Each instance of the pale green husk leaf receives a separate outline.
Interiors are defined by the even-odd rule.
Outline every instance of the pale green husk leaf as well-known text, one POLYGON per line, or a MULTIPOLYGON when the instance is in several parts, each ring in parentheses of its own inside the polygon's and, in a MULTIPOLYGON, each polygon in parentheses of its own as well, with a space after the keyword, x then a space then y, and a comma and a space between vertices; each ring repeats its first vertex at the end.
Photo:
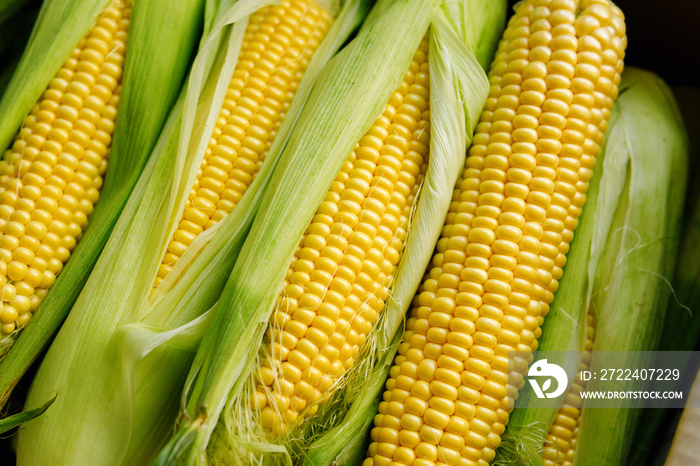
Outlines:
MULTIPOLYGON (((687 167, 687 138, 674 100, 667 86, 654 74, 629 68, 623 75, 621 87, 623 91, 618 99, 619 115, 617 137, 607 139, 606 152, 620 151, 629 154, 628 182, 614 217, 607 244, 598 267, 592 303, 596 314, 596 351, 626 351, 615 358, 620 367, 639 367, 634 351, 653 351, 658 345, 660 330, 671 289, 670 284, 680 228, 687 167)), ((582 417, 576 459, 592 464, 620 465, 625 463, 639 410, 626 408, 622 403, 619 408, 587 410, 582 417)), ((603 389, 598 380, 591 380, 587 388, 592 391, 603 389)), ((595 351, 591 364, 591 371, 601 370, 595 351)))

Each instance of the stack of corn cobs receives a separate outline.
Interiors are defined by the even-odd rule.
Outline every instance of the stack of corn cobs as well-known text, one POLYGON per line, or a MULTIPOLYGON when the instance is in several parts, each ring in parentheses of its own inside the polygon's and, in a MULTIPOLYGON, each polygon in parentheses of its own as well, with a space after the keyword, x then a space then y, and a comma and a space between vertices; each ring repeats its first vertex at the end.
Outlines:
MULTIPOLYGON (((0 70, 0 234, 0 401, 22 413, 0 421, 4 430, 21 424, 14 443, 18 465, 175 464, 365 465, 625 464, 639 418, 637 410, 586 410, 577 394, 585 383, 577 379, 559 407, 548 412, 517 410, 517 399, 535 349, 582 351, 582 368, 596 352, 655 349, 668 298, 684 198, 687 146, 683 123, 666 85, 648 72, 622 69, 627 43, 624 15, 610 0, 522 0, 510 12, 505 0, 333 0, 45 0, 21 59, 0 70)), ((0 21, 7 21, 18 1, 0 2, 0 21)))

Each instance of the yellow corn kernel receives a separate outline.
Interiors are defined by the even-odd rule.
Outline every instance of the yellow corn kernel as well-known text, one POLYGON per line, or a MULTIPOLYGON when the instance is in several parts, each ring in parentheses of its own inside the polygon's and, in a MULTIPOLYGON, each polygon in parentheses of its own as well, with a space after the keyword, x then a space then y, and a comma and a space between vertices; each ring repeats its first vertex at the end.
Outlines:
MULTIPOLYGON (((489 76, 491 88, 430 269, 413 302, 404 336, 371 435, 372 442, 364 466, 396 463, 405 438, 416 445, 414 464, 486 465, 493 459, 509 416, 509 401, 515 399, 525 379, 509 381, 508 352, 530 352, 536 348, 541 324, 556 291, 573 234, 619 84, 626 43, 624 17, 609 0, 528 0, 518 3, 498 48, 489 76), (390 411, 390 405, 408 394, 443 409, 450 422, 444 427, 444 418, 426 416, 427 410, 398 416, 390 411), (439 430, 460 436, 464 443, 445 444, 439 430), (417 449, 421 444, 437 448, 441 457, 436 459, 432 448, 417 449), (396 430, 396 435, 384 433, 388 429, 396 430)), ((519 362, 521 375, 527 369, 526 361, 519 362)))
POLYGON ((0 165, 0 285, 2 292, 0 318, 3 333, 8 334, 22 327, 31 319, 45 293, 52 284, 80 238, 99 195, 106 168, 120 94, 125 50, 131 11, 130 0, 114 0, 100 15, 93 26, 49 84, 42 97, 26 118, 10 149, 6 151, 0 165))
POLYGON ((232 212, 254 179, 261 167, 310 61, 332 24, 332 19, 327 11, 314 0, 285 0, 279 5, 271 5, 258 10, 250 16, 238 61, 202 163, 176 231, 168 244, 167 252, 157 274, 154 288, 162 281, 196 237, 232 212))
POLYGON ((266 429, 282 434, 297 418, 310 417, 327 398, 331 389, 352 365, 384 306, 405 239, 411 210, 426 169, 429 149, 429 99, 428 40, 424 38, 415 54, 402 83, 391 96, 383 113, 360 140, 340 171, 306 231, 292 262, 270 326, 268 337, 273 344, 271 354, 259 369, 258 386, 255 403, 262 412, 261 420, 266 429), (294 415, 287 418, 278 416, 289 406, 294 415))
POLYGON ((586 388, 586 381, 582 380, 580 376, 581 372, 589 369, 595 338, 595 316, 591 307, 587 315, 587 331, 585 349, 576 379, 567 393, 565 400, 556 417, 553 425, 545 441, 543 455, 544 459, 543 463, 547 466, 572 466, 575 453, 583 401, 580 395, 586 388))

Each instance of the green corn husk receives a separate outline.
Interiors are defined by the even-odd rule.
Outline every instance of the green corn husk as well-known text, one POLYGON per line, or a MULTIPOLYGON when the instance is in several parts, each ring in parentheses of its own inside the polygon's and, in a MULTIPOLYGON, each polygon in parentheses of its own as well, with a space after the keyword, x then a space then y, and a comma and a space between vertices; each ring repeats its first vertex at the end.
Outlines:
MULTIPOLYGON (((608 150, 628 150, 630 155, 629 184, 622 196, 622 202, 615 215, 604 259, 599 265, 593 303, 596 314, 596 332, 595 351, 627 351, 622 353, 627 359, 616 358, 618 367, 637 367, 634 352, 656 350, 661 334, 660 329, 671 290, 670 284, 680 230, 688 159, 688 145, 683 123, 671 92, 661 80, 653 74, 638 70, 627 70, 623 76, 624 93, 618 99, 620 110, 619 123, 624 129, 619 138, 611 138, 607 143, 608 150)), ((582 417, 575 461, 591 464, 617 465, 625 463, 640 410, 621 407, 609 409, 589 409, 582 417)), ((591 380, 587 388, 591 391, 604 389, 599 380, 591 380)), ((590 371, 601 370, 594 351, 590 371)))
MULTIPOLYGON (((700 264, 697 259, 700 255, 700 201, 698 197, 700 185, 700 171, 696 161, 700 153, 700 136, 695 129, 700 121, 700 114, 696 105, 700 106, 700 89, 696 88, 673 89, 685 123, 686 131, 689 137, 690 169, 691 176, 687 188, 685 222, 677 257, 673 284, 673 292, 670 298, 659 347, 659 351, 693 351, 697 349, 700 338, 700 285, 700 264)), ((642 464, 661 447, 662 442, 671 440, 673 434, 671 426, 675 426, 680 409, 656 409, 645 409, 641 416, 638 430, 635 435, 633 449, 630 455, 630 464, 642 464)))
POLYGON ((353 0, 342 3, 333 27, 310 64, 260 173, 232 214, 198 237, 151 297, 152 284, 196 176, 237 61, 249 13, 274 2, 266 0, 206 1, 205 33, 187 83, 161 135, 152 156, 132 194, 95 269, 38 372, 27 399, 27 407, 35 407, 53 393, 64 393, 45 414, 19 432, 18 461, 30 464, 146 464, 170 433, 177 413, 177 402, 192 355, 207 322, 206 310, 216 301, 256 212, 271 172, 302 109, 320 67, 333 55, 359 23, 366 10, 366 2, 353 0))
MULTIPOLYGON (((664 84, 651 73, 628 68, 623 74, 620 95, 614 107, 599 161, 582 218, 567 261, 567 271, 557 292, 538 347, 538 351, 584 351, 588 308, 592 304, 596 314, 595 351, 653 351, 658 340, 658 327, 670 289, 668 285, 676 250, 683 199, 685 165, 687 161, 685 137, 675 104, 664 84)), ((548 408, 526 408, 533 392, 528 392, 516 403, 494 465, 541 465, 544 442, 561 405, 548 408)), ((633 425, 637 409, 590 409, 582 413, 576 464, 625 464, 626 454, 612 451, 623 446, 630 430, 612 434, 626 422, 633 425)), ((569 380, 574 381, 581 360, 575 360, 566 369, 569 380)), ((595 390, 595 382, 591 380, 586 390, 595 390)), ((591 371, 597 370, 594 352, 591 371)))
MULTIPOLYGON (((309 445, 299 441, 285 447, 285 440, 299 439, 300 435, 272 442, 261 434, 253 413, 230 411, 243 402, 249 385, 249 375, 288 265, 304 230, 339 169, 358 140, 381 112, 386 101, 402 77, 415 50, 430 24, 431 32, 431 153, 427 177, 408 236, 412 257, 403 257, 394 291, 397 310, 407 305, 418 284, 440 231, 440 222, 446 213, 468 142, 487 92, 485 73, 451 27, 436 3, 428 0, 379 1, 355 39, 325 67, 284 153, 284 158, 272 174, 274 190, 267 192, 222 296, 212 311, 210 326, 201 343, 184 391, 180 430, 161 453, 155 464, 204 463, 208 453, 215 462, 286 464, 303 459, 309 445), (313 187, 300 191, 299 186, 313 187)), ((323 429, 342 419, 342 410, 300 429, 318 439, 323 429)), ((387 316, 377 333, 390 341, 393 333, 382 330, 401 325, 404 309, 387 316)), ((473 27, 494 27, 484 24, 473 27)))
MULTIPOLYGON (((199 30, 202 5, 200 1, 177 0, 166 5, 156 0, 139 0, 134 4, 127 45, 120 102, 110 155, 109 165, 101 195, 82 238, 31 322, 20 333, 13 347, 0 363, 0 405, 4 404, 12 389, 47 344, 64 320, 86 280, 146 162, 179 89, 199 30)), ((27 114, 56 72, 108 3, 104 0, 47 0, 41 10, 27 47, 0 104, 0 114, 4 115, 0 128, 0 147, 7 147, 27 114)), ((14 334, 1 343, 5 353, 16 338, 14 334)))

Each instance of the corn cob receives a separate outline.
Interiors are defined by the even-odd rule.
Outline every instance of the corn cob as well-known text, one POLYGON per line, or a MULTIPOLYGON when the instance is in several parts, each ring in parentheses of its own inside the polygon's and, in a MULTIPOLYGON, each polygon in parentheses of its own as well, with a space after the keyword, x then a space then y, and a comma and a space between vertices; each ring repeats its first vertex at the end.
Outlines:
MULTIPOLYGON (((192 355, 164 348, 134 368, 136 360, 146 354, 140 345, 153 329, 181 325, 199 316, 216 301, 261 199, 260 192, 269 180, 269 167, 274 166, 278 156, 297 119, 322 64, 332 56, 359 22, 362 10, 354 0, 344 2, 338 13, 342 18, 312 60, 299 87, 297 95, 269 153, 271 160, 240 203, 248 209, 239 209, 217 226, 199 255, 173 283, 174 273, 165 280, 173 286, 159 288, 157 304, 151 306, 148 297, 162 257, 152 253, 154 247, 164 251, 177 224, 220 110, 214 103, 223 101, 238 59, 245 59, 240 52, 249 18, 262 2, 208 2, 203 39, 187 83, 162 132, 151 159, 132 194, 90 280, 43 362, 28 402, 44 398, 43 390, 71 393, 73 397, 64 397, 52 406, 52 412, 23 432, 18 448, 23 462, 39 464, 91 464, 121 462, 147 463, 171 431, 177 412, 177 396, 192 355), (181 282, 193 283, 202 299, 183 305, 192 295, 178 295, 179 291, 189 288, 181 282), (61 437, 60 445, 45 449, 36 447, 42 438, 61 437), (140 371, 152 361, 162 376, 155 378, 140 371), (199 276, 214 277, 200 286, 199 276), (72 400, 79 400, 80 409, 76 410, 72 400), (129 338, 133 332, 138 335, 137 342, 129 338), (70 413, 80 412, 79 420, 70 413), (197 259, 215 256, 211 261, 197 259), (100 407, 86 410, 85 405, 100 407), (65 369, 67 363, 76 370, 65 369), (60 373, 52 370, 61 365, 60 373), (145 322, 144 328, 135 322, 145 322)), ((258 83, 257 71, 252 69, 247 84, 258 83)), ((141 21, 144 2, 135 11, 135 21, 141 21)), ((304 66, 305 57, 300 53, 295 58, 304 66)), ((290 48, 297 48, 298 40, 292 37, 290 48)), ((278 29, 289 30, 282 18, 278 29)), ((242 98, 256 91, 251 85, 242 98)), ((256 41, 266 34, 254 33, 256 41)), ((268 47, 274 52, 280 48, 272 44, 268 47)), ((288 70, 283 68, 278 74, 284 76, 288 70)), ((266 52, 260 62, 273 53, 266 52)), ((151 2, 153 8, 163 2, 151 2)))
POLYGON ((485 107, 433 261, 433 265, 415 299, 405 334, 379 410, 365 466, 389 464, 394 461, 404 464, 486 464, 493 459, 509 416, 508 400, 514 400, 523 381, 508 381, 508 351, 534 351, 541 325, 557 286, 607 124, 613 100, 617 95, 626 41, 622 12, 608 1, 544 1, 519 2, 502 40, 490 73, 491 93, 485 107))
POLYGON ((545 441, 543 454, 545 466, 561 465, 566 466, 572 466, 576 448, 576 442, 578 437, 582 405, 583 401, 580 394, 586 388, 586 382, 581 377, 581 371, 589 370, 595 338, 595 315, 592 309, 588 310, 587 317, 586 341, 583 355, 576 378, 569 390, 545 441))
MULTIPOLYGON (((256 390, 254 365, 292 259, 300 241, 333 182, 359 141, 382 113, 387 102, 405 74, 438 6, 433 0, 412 0, 407 3, 388 0, 377 5, 354 40, 328 63, 313 88, 298 124, 290 137, 279 163, 274 167, 270 184, 221 297, 212 311, 210 327, 216 332, 204 334, 195 359, 203 364, 195 377, 192 373, 186 387, 187 413, 181 416, 178 432, 161 453, 160 460, 177 457, 188 463, 202 462, 206 457, 238 463, 257 462, 276 464, 280 456, 293 457, 295 452, 279 444, 285 437, 270 438, 250 404, 256 390), (262 446, 270 442, 277 445, 262 446)), ((455 139, 464 138, 465 119, 456 116, 455 139)))
POLYGON ((280 5, 263 7, 251 15, 236 68, 199 171, 177 229, 170 241, 154 285, 158 286, 195 238, 231 212, 249 187, 262 165, 283 119, 288 109, 311 58, 331 26, 332 20, 327 11, 314 0, 286 0, 280 5))
POLYGON ((40 101, 35 105, 0 164, 0 284, 2 295, 0 318, 2 332, 7 335, 27 324, 73 250, 99 197, 107 162, 121 88, 122 70, 131 9, 129 0, 115 0, 104 10, 88 34, 77 46, 68 60, 52 80, 40 101))
POLYGON ((280 434, 303 412, 305 417, 313 415, 341 376, 351 367, 384 306, 405 239, 410 212, 427 167, 430 132, 429 121, 428 37, 421 43, 400 85, 390 98, 382 114, 359 142, 339 173, 308 228, 291 263, 269 330, 269 354, 259 371, 259 383, 255 399, 256 409, 262 409, 261 418, 264 426, 280 434))

